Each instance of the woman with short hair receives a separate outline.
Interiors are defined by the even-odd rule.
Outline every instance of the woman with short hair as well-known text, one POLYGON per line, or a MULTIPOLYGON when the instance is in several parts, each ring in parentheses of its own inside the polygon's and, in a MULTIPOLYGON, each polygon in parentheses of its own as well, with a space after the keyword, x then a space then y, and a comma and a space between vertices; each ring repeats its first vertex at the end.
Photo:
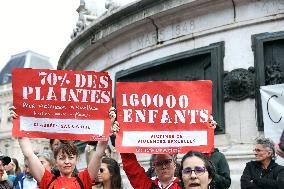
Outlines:
POLYGON ((284 167, 279 165, 275 161, 275 151, 274 142, 268 138, 261 137, 256 139, 255 149, 254 147, 255 160, 247 163, 245 168, 241 177, 241 189, 258 189, 262 188, 277 189, 283 188, 284 184, 284 167))

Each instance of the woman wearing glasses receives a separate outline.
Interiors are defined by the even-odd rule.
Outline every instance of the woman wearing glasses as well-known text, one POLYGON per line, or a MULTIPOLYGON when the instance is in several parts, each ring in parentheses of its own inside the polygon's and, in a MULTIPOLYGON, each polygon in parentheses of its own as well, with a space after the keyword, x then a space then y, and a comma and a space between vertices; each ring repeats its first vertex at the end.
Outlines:
POLYGON ((245 168, 241 177, 241 189, 260 189, 262 188, 277 189, 283 188, 284 184, 284 167, 279 165, 275 161, 275 150, 273 141, 267 138, 257 138, 255 147, 254 152, 255 156, 255 160, 247 163, 245 168))
POLYGON ((189 189, 193 188, 198 189, 204 189, 213 188, 213 184, 212 180, 214 179, 215 174, 215 170, 213 165, 206 155, 202 153, 194 151, 190 151, 182 158, 181 165, 181 172, 180 170, 181 177, 183 181, 184 187, 185 189, 189 189))
POLYGON ((181 189, 182 185, 179 179, 176 177, 174 175, 176 167, 176 163, 174 160, 173 155, 167 154, 154 154, 153 160, 154 160, 153 166, 157 177, 153 179, 149 178, 144 169, 138 162, 136 158, 135 154, 129 153, 130 154, 124 153, 120 153, 123 165, 123 168, 133 188, 138 189, 181 189))
POLYGON ((96 182, 99 182, 91 189, 122 189, 122 184, 120 170, 119 164, 113 159, 108 157, 104 157, 102 160, 101 166, 99 170, 98 176, 96 182))

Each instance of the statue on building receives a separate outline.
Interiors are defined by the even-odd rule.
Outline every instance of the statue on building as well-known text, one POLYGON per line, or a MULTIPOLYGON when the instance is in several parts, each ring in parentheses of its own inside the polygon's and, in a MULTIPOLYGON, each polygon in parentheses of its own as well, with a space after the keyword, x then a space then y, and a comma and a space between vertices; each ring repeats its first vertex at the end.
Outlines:
POLYGON ((107 8, 107 13, 110 12, 111 12, 120 7, 120 2, 119 4, 118 0, 106 0, 105 5, 106 10, 107 8))
POLYGON ((76 37, 88 26, 97 18, 97 8, 96 4, 94 0, 80 0, 80 5, 76 11, 79 13, 79 17, 77 22, 76 24, 76 28, 74 28, 72 33, 71 35, 71 39, 73 39, 76 37))

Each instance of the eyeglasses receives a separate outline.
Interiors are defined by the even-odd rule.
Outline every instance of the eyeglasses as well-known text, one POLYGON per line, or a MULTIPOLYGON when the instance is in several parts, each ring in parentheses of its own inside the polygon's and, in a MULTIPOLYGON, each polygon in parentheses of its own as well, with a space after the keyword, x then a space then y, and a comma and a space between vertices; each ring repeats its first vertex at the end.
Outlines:
POLYGON ((259 153, 263 151, 266 151, 264 150, 263 150, 255 148, 256 149, 253 149, 254 152, 259 153))
POLYGON ((166 160, 154 162, 154 166, 158 168, 164 167, 163 166, 164 164, 167 168, 170 167, 171 164, 173 160, 172 159, 168 159, 166 160))
POLYGON ((103 173, 104 171, 103 167, 102 169, 101 167, 99 170, 100 173, 103 173))
POLYGON ((190 176, 192 173, 193 170, 197 176, 199 176, 205 173, 206 169, 204 166, 197 166, 192 169, 191 167, 187 167, 182 170, 182 173, 190 176))

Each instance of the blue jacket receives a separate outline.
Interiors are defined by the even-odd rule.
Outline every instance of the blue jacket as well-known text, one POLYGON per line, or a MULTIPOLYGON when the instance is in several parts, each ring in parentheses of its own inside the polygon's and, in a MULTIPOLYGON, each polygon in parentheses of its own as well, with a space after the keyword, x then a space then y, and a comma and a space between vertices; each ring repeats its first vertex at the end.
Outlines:
POLYGON ((37 185, 37 181, 33 178, 28 178, 25 173, 21 173, 15 180, 14 185, 15 189, 39 189, 37 185))

